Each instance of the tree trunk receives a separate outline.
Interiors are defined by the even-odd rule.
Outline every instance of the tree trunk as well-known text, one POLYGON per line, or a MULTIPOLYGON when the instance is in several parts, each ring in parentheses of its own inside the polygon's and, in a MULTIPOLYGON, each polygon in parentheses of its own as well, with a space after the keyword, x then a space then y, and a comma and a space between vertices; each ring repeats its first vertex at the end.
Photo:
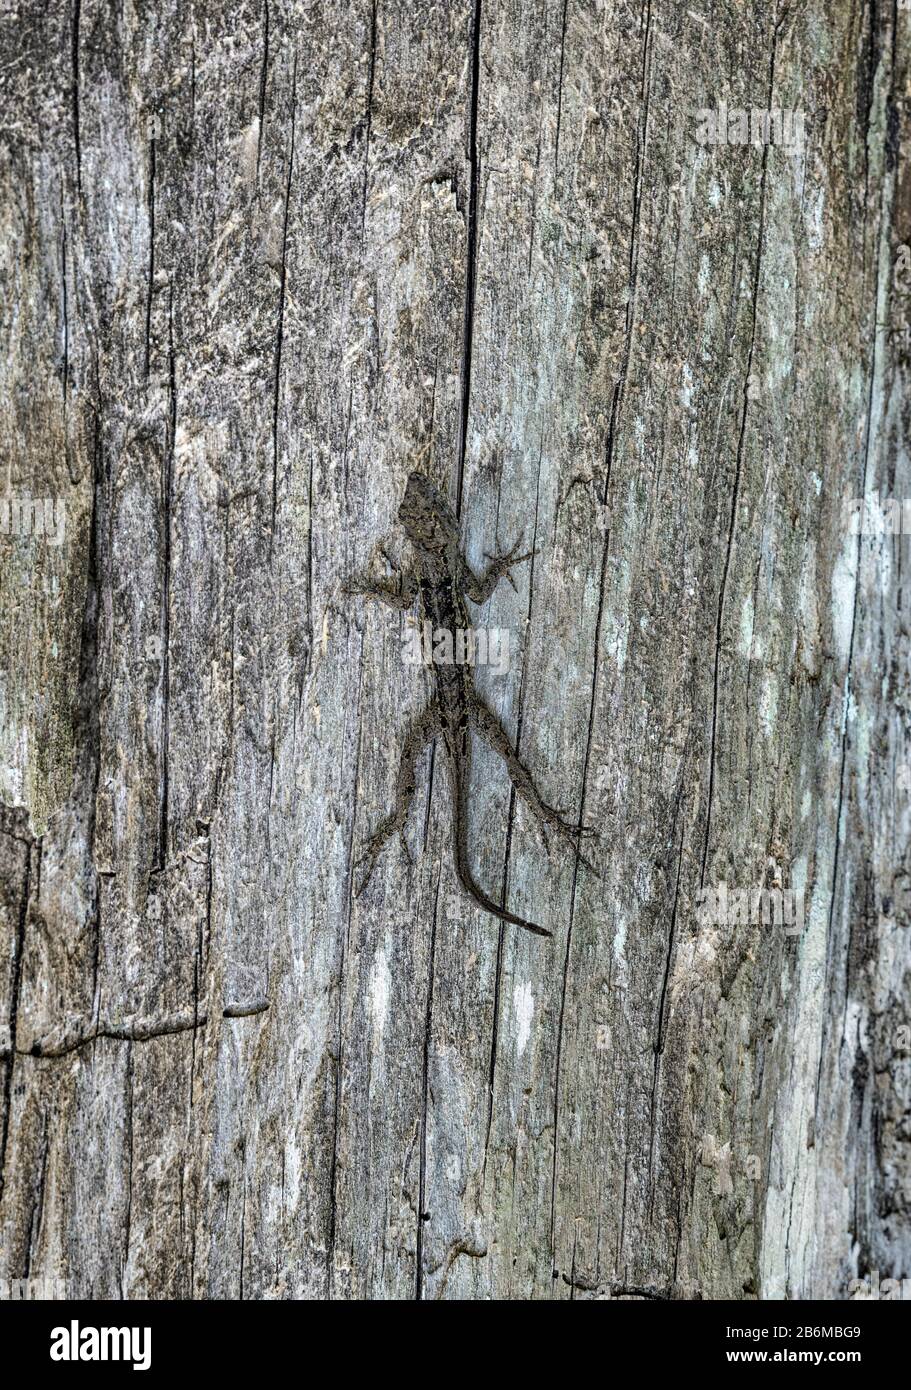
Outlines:
POLYGON ((73 1298, 847 1297, 853 1277, 911 1274, 909 991, 911 776, 905 538, 851 525, 851 498, 908 496, 909 335, 908 9, 889 3, 642 0, 405 0, 22 4, 0 16, 0 433, 10 534, 0 536, 0 902, 0 1277, 61 1279, 73 1298), (410 470, 428 472, 457 508, 469 563, 523 538, 537 553, 475 615, 511 635, 509 672, 474 671, 547 801, 598 831, 584 846, 597 874, 539 831, 494 752, 475 741, 469 843, 476 876, 492 897, 553 930, 551 941, 501 923, 466 899, 455 878, 445 750, 422 756, 406 851, 391 839, 364 894, 354 895, 363 843, 392 804, 404 731, 430 695, 429 673, 402 661, 403 616, 342 592, 352 574, 409 562, 396 511, 410 470), (13 514, 25 496, 55 502, 58 537, 13 514), (796 915, 763 923, 755 893, 778 888, 796 915))

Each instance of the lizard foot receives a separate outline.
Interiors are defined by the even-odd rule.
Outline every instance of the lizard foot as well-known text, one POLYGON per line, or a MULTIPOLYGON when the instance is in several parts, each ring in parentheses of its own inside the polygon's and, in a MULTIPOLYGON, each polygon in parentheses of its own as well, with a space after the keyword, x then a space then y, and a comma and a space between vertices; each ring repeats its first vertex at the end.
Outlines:
POLYGON ((360 897, 367 887, 374 872, 381 850, 396 827, 396 816, 392 814, 384 820, 366 842, 363 853, 358 862, 358 866, 365 865, 355 892, 355 897, 360 897))
POLYGON ((361 896, 373 875, 380 854, 386 842, 397 830, 403 850, 409 865, 413 866, 414 861, 407 841, 404 825, 399 825, 396 813, 392 813, 381 822, 365 844, 363 852, 358 862, 358 866, 365 865, 359 884, 355 891, 355 897, 361 896))
POLYGON ((507 552, 494 554, 485 553, 485 559, 490 560, 498 576, 505 576, 516 591, 516 585, 511 573, 512 568, 530 559, 537 553, 535 548, 521 554, 516 554, 522 541, 518 539, 507 552))
POLYGON ((542 835, 549 854, 549 844, 547 836, 547 829, 553 830, 568 842, 575 852, 578 858, 593 874, 600 877, 599 871, 581 851, 580 845, 583 838, 597 836, 597 828, 593 826, 579 825, 566 819, 566 813, 558 808, 542 803, 545 814, 541 821, 542 835))

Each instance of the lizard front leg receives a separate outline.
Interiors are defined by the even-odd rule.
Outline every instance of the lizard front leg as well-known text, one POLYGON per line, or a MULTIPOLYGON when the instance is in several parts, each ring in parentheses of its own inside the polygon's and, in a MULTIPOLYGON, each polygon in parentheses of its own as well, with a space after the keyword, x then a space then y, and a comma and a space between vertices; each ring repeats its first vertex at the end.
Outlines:
POLYGON ((366 865, 355 895, 360 896, 372 877, 378 857, 386 841, 395 833, 399 833, 407 855, 404 832, 408 814, 416 789, 416 765, 421 752, 440 730, 440 713, 436 703, 432 702, 415 720, 404 739, 397 780, 396 810, 384 818, 367 843, 362 860, 366 865))
POLYGON ((530 773, 519 757, 501 723, 476 693, 472 691, 470 707, 471 721, 478 733, 504 761, 508 774, 517 793, 525 802, 544 829, 552 829, 570 841, 583 863, 594 873, 599 872, 578 850, 578 840, 584 835, 593 833, 591 828, 577 826, 565 820, 558 810, 543 800, 530 773))
POLYGON ((501 578, 507 577, 515 590, 515 584, 510 573, 511 568, 530 559, 535 554, 533 550, 516 555, 520 542, 517 541, 506 554, 493 556, 484 555, 491 562, 481 576, 476 576, 465 561, 461 560, 461 576, 463 592, 472 602, 483 603, 491 596, 501 578))
POLYGON ((358 576, 347 582, 342 588, 345 594, 373 599, 401 611, 407 611, 413 605, 418 593, 418 583, 416 577, 409 573, 401 573, 392 579, 375 579, 368 575, 358 576))

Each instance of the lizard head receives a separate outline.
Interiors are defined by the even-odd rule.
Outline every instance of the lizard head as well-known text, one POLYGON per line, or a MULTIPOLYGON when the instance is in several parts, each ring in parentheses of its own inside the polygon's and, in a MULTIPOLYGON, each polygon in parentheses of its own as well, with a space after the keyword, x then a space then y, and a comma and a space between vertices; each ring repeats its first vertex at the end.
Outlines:
POLYGON ((441 493, 427 476, 413 471, 409 476, 404 496, 399 509, 399 519, 409 539, 417 548, 430 552, 440 552, 458 538, 458 524, 450 506, 441 493))

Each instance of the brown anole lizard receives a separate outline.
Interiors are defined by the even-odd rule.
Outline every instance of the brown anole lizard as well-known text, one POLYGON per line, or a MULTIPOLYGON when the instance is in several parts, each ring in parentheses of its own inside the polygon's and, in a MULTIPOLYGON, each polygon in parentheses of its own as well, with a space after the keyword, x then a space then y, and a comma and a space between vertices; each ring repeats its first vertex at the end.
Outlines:
MULTIPOLYGON (((471 761, 471 733, 476 732, 503 760, 514 787, 543 827, 552 829, 571 840, 578 855, 578 838, 589 830, 569 823, 543 799, 498 719, 477 693, 467 664, 434 664, 435 686, 434 696, 406 733, 399 767, 395 810, 382 820, 365 849, 366 868, 356 893, 366 889, 384 843, 397 832, 403 841, 408 812, 416 790, 415 766, 423 748, 440 734, 448 753, 452 792, 454 857, 457 876, 464 891, 481 907, 502 920, 544 937, 553 933, 495 903, 478 884, 470 867, 468 845, 468 795, 471 761)), ((458 519, 436 486, 423 474, 412 472, 397 515, 415 553, 415 569, 394 579, 359 578, 346 585, 346 592, 376 599, 404 612, 419 598, 425 617, 436 631, 441 629, 451 634, 470 629, 465 599, 480 604, 489 599, 501 577, 511 578, 511 568, 530 559, 533 552, 517 554, 518 544, 504 555, 486 556, 491 562, 482 577, 475 576, 460 552, 458 519)))

